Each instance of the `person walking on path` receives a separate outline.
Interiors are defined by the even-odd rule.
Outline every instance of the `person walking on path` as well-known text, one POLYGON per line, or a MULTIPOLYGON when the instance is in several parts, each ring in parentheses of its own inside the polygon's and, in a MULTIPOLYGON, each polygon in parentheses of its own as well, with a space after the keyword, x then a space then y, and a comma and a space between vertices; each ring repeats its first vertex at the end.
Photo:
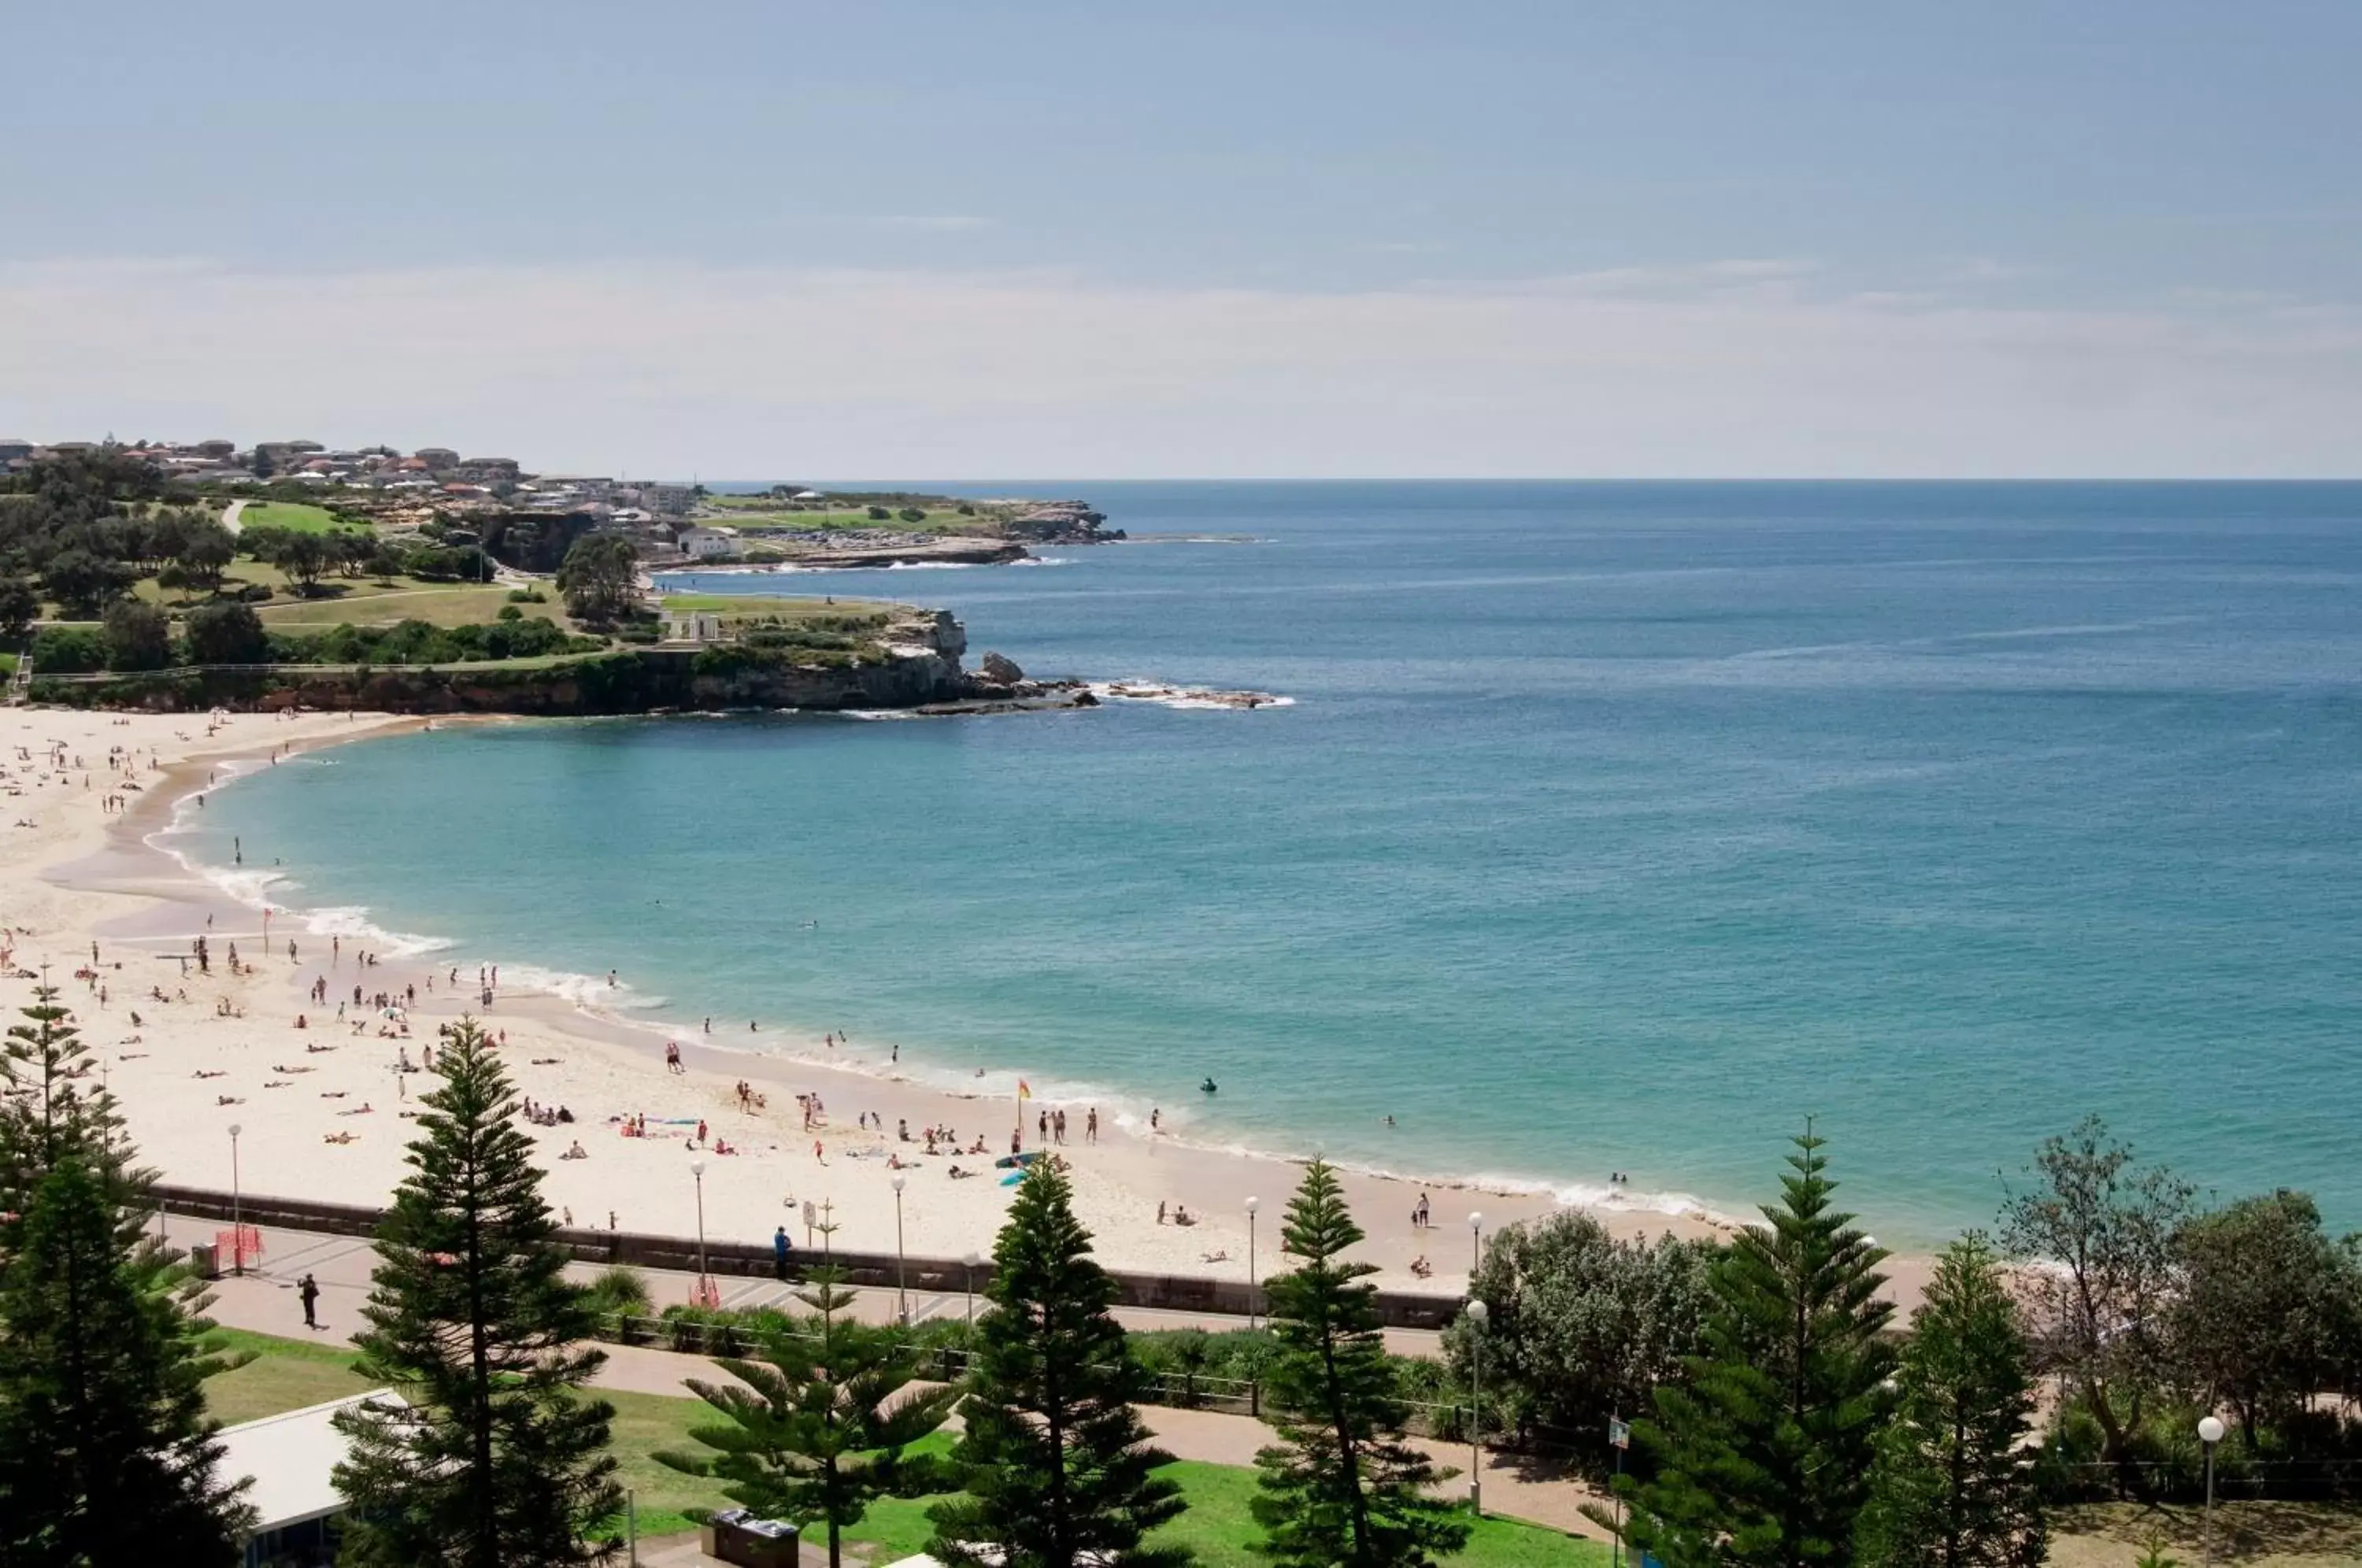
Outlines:
POLYGON ((314 1275, 307 1272, 299 1283, 298 1293, 304 1314, 305 1326, 310 1329, 317 1329, 319 1325, 316 1320, 315 1309, 320 1291, 314 1275))

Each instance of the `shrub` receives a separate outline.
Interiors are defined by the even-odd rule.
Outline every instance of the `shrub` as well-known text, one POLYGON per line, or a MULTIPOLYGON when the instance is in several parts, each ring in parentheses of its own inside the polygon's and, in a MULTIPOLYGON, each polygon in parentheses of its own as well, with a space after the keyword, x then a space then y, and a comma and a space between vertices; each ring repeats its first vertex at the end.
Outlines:
POLYGON ((505 623, 514 623, 523 620, 523 611, 514 602, 502 605, 497 613, 497 620, 505 623))
POLYGON ((103 636, 94 629, 50 626, 38 632, 31 649, 35 671, 41 674, 90 673, 105 668, 107 650, 103 636))
POLYGON ((622 1265, 613 1265, 601 1272, 585 1289, 585 1300, 602 1317, 619 1315, 643 1318, 652 1312, 652 1297, 644 1276, 635 1270, 622 1265))
POLYGON ((171 661, 171 624, 161 609, 137 599, 122 598, 108 606, 104 618, 103 638, 106 648, 106 668, 118 671, 135 671, 162 668, 171 661))
POLYGON ((233 602, 199 605, 186 616, 185 632, 191 662, 200 664, 246 664, 264 662, 270 657, 270 638, 254 609, 242 602, 233 602))

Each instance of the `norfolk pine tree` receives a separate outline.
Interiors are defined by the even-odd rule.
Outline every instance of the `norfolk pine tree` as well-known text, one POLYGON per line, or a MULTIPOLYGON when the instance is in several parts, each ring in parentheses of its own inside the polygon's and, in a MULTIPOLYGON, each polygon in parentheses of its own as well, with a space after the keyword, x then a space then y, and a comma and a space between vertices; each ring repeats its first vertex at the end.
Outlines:
POLYGON ((1861 1560, 1868 1568, 2028 1568, 2045 1561, 2046 1539, 2035 1473, 2037 1450, 2026 1443, 2035 1408, 2034 1386, 2018 1317, 1986 1238, 1972 1231, 1944 1252, 1900 1359, 1895 1419, 1882 1438, 1860 1532, 1861 1560))
POLYGON ((44 987, 10 1035, 1 1067, 17 1094, 0 1113, 0 1562, 15 1565, 75 1564, 96 1568, 152 1562, 160 1540, 182 1544, 184 1562, 234 1563, 246 1516, 237 1484, 219 1479, 217 1425, 205 1416, 203 1379, 235 1364, 207 1351, 202 1297, 163 1248, 145 1234, 148 1175, 129 1168, 130 1149, 109 1096, 85 1092, 81 1081, 91 1066, 54 988, 44 987))
POLYGON ((1672 1568, 1802 1568, 1853 1562, 1856 1526, 1891 1397, 1883 1386, 1894 1357, 1880 1337, 1893 1310, 1876 1294, 1882 1282, 1874 1266, 1885 1254, 1851 1226, 1852 1215, 1833 1211, 1821 1141, 1808 1124, 1783 1183, 1784 1202, 1762 1208, 1768 1226, 1745 1228, 1716 1266, 1701 1353, 1687 1360, 1690 1386, 1658 1389, 1655 1419, 1636 1423, 1635 1433, 1655 1462, 1656 1474, 1643 1485, 1627 1479, 1620 1489, 1633 1503, 1628 1538, 1672 1568))
POLYGON ((930 1509, 935 1533, 926 1551, 945 1563, 983 1568, 988 1551, 996 1568, 1179 1568, 1190 1559, 1186 1548, 1142 1546, 1146 1534, 1181 1513, 1186 1506, 1175 1483, 1153 1474, 1172 1457, 1153 1447, 1132 1405, 1150 1386, 1110 1309, 1116 1296, 1115 1283, 1090 1256, 1089 1235, 1072 1214, 1070 1184, 1052 1161, 1033 1165, 1021 1180, 995 1249, 989 1309, 980 1318, 963 1412, 966 1430, 955 1453, 966 1493, 930 1509))
POLYGON ((528 1138, 512 1123, 517 1101, 480 1029, 468 1019, 436 1058, 442 1085, 428 1096, 406 1162, 413 1167, 378 1234, 379 1261, 358 1344, 363 1375, 395 1387, 403 1400, 359 1407, 336 1418, 352 1445, 336 1484, 354 1507, 343 1560, 364 1568, 535 1568, 603 1561, 614 1547, 586 1542, 584 1531, 620 1514, 623 1501, 607 1448, 613 1407, 578 1393, 606 1357, 578 1346, 592 1327, 580 1290, 568 1283, 528 1138))
POLYGON ((826 1521, 831 1568, 838 1568, 843 1527, 859 1522, 874 1498, 943 1490, 951 1481, 944 1465, 905 1456, 904 1449, 943 1426, 960 1393, 955 1386, 911 1388, 921 1375, 918 1353, 905 1344, 899 1330, 836 1320, 855 1293, 836 1288, 841 1271, 815 1270, 812 1288, 795 1293, 819 1318, 819 1337, 776 1332, 765 1337, 761 1359, 717 1358, 717 1364, 743 1386, 690 1379, 687 1386, 730 1422, 692 1428, 690 1436, 717 1454, 657 1453, 658 1462, 677 1470, 725 1481, 724 1496, 758 1514, 774 1518, 826 1521))
POLYGON ((1394 1371, 1385 1351, 1370 1264, 1344 1262, 1343 1254, 1365 1237, 1351 1217, 1333 1170, 1315 1159, 1290 1204, 1284 1227, 1285 1250, 1302 1265, 1268 1282, 1268 1310, 1278 1350, 1264 1382, 1265 1409, 1282 1441, 1257 1452, 1260 1493, 1250 1507, 1266 1533, 1261 1551, 1286 1568, 1422 1568, 1465 1547, 1471 1525, 1426 1489, 1450 1475, 1402 1438, 1403 1408, 1396 1395, 1394 1371))

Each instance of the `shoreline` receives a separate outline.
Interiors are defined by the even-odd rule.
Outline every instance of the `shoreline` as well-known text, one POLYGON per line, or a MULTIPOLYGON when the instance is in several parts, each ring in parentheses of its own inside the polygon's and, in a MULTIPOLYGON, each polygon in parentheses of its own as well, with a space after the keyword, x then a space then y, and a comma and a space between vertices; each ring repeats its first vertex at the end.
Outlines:
MULTIPOLYGON (((1006 1151, 1015 1107, 1007 1092, 965 1091, 920 1067, 841 1058, 803 1030, 764 1030, 765 1049, 745 1049, 563 992, 568 977, 535 968, 545 991, 503 981, 482 1021, 507 1034, 518 1092, 574 1111, 572 1125, 539 1130, 550 1201, 594 1229, 614 1211, 623 1229, 691 1233, 698 1195, 682 1143, 701 1118, 739 1154, 707 1158, 702 1203, 709 1234, 759 1241, 783 1221, 801 1247, 803 1202, 827 1203, 843 1247, 891 1250, 898 1207, 889 1175, 905 1175, 901 1224, 911 1252, 988 1251, 1007 1198, 988 1159, 1006 1151), (955 1126, 965 1147, 984 1137, 986 1155, 930 1158, 894 1130, 955 1126), (825 1127, 800 1129, 796 1094, 817 1091, 828 1110, 825 1127), (621 1139, 609 1118, 645 1113, 651 1137, 621 1139), (732 1088, 742 1079, 769 1101, 765 1111, 741 1111, 732 1088), (680 1043, 684 1073, 664 1071, 666 1039, 680 1043), (949 1179, 950 1165, 988 1167, 982 1179, 949 1179), (577 1140, 589 1158, 557 1159, 577 1140), (908 1171, 890 1173, 889 1155, 909 1158, 908 1171)), ((226 1126, 245 1115, 244 1178, 249 1190, 381 1203, 401 1174, 399 1117, 413 1087, 392 1070, 397 1041, 352 1032, 304 999, 315 978, 349 1004, 361 949, 377 951, 363 989, 419 988, 408 1043, 413 1059, 438 1025, 461 1014, 449 981, 495 961, 436 937, 421 951, 391 952, 396 938, 367 927, 333 933, 339 910, 291 907, 253 976, 204 982, 231 1015, 189 1019, 190 1006, 167 1005, 176 1075, 149 1067, 162 1051, 124 1052, 87 1016, 83 1039, 105 1060, 146 1157, 170 1179, 222 1186, 232 1179, 226 1126), (322 1150, 320 1139, 347 1131, 358 1142, 322 1150), (283 961, 289 939, 306 950, 292 966, 283 961)), ((0 841, 0 877, 31 874, 77 904, 73 950, 116 944, 126 986, 178 974, 180 952, 208 920, 219 944, 259 937, 261 911, 224 883, 225 867, 203 867, 154 841, 173 830, 186 802, 239 778, 260 759, 428 726, 417 718, 239 715, 213 720, 206 741, 164 763, 130 812, 93 819, 67 849, 22 865, 14 837, 0 841)), ((1244 1278, 1251 1239, 1245 1199, 1262 1199, 1252 1239, 1260 1275, 1276 1261, 1278 1224, 1304 1157, 1133 1132, 1103 1111, 1100 1141, 1084 1143, 1086 1103, 1038 1099, 1026 1104, 1025 1147, 1035 1148, 1038 1113, 1065 1106, 1080 1212, 1109 1264, 1148 1272, 1244 1278), (1188 1227, 1156 1222, 1162 1203, 1183 1203, 1200 1219, 1188 1227)), ((1484 1212, 1484 1233, 1565 1207, 1551 1191, 1341 1168, 1381 1286, 1447 1296, 1465 1288, 1471 1209, 1484 1212), (1434 1224, 1414 1231, 1407 1213, 1419 1191, 1431 1195, 1434 1224)), ((197 715, 128 715, 18 709, 104 751, 109 734, 163 750, 156 732, 207 723, 197 715)), ((1668 1212, 1611 1204, 1584 1205, 1617 1235, 1728 1234, 1736 1222, 1706 1211, 1668 1212)), ((1897 1255, 1890 1292, 1915 1299, 1927 1260, 1897 1255)), ((66 1003, 84 1010, 96 982, 65 987, 66 1003)), ((143 1020, 143 1043, 161 1043, 167 1018, 143 1020)), ((257 899, 269 904, 270 875, 246 868, 257 899)), ((53 946, 65 932, 42 928, 30 946, 53 946)), ((531 955, 500 955, 513 975, 531 955)))

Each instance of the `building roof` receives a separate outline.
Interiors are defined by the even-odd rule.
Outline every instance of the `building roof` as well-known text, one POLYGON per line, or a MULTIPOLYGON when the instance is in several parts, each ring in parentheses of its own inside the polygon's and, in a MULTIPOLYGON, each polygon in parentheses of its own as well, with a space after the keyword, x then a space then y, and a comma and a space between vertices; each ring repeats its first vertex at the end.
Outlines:
POLYGON ((253 1482, 246 1499, 256 1508, 255 1534, 337 1514, 346 1505, 332 1482, 333 1469, 348 1454, 348 1441, 332 1424, 336 1413, 366 1401, 399 1399, 392 1389, 378 1390, 226 1428, 219 1435, 226 1450, 220 1472, 227 1477, 249 1476, 253 1482))

